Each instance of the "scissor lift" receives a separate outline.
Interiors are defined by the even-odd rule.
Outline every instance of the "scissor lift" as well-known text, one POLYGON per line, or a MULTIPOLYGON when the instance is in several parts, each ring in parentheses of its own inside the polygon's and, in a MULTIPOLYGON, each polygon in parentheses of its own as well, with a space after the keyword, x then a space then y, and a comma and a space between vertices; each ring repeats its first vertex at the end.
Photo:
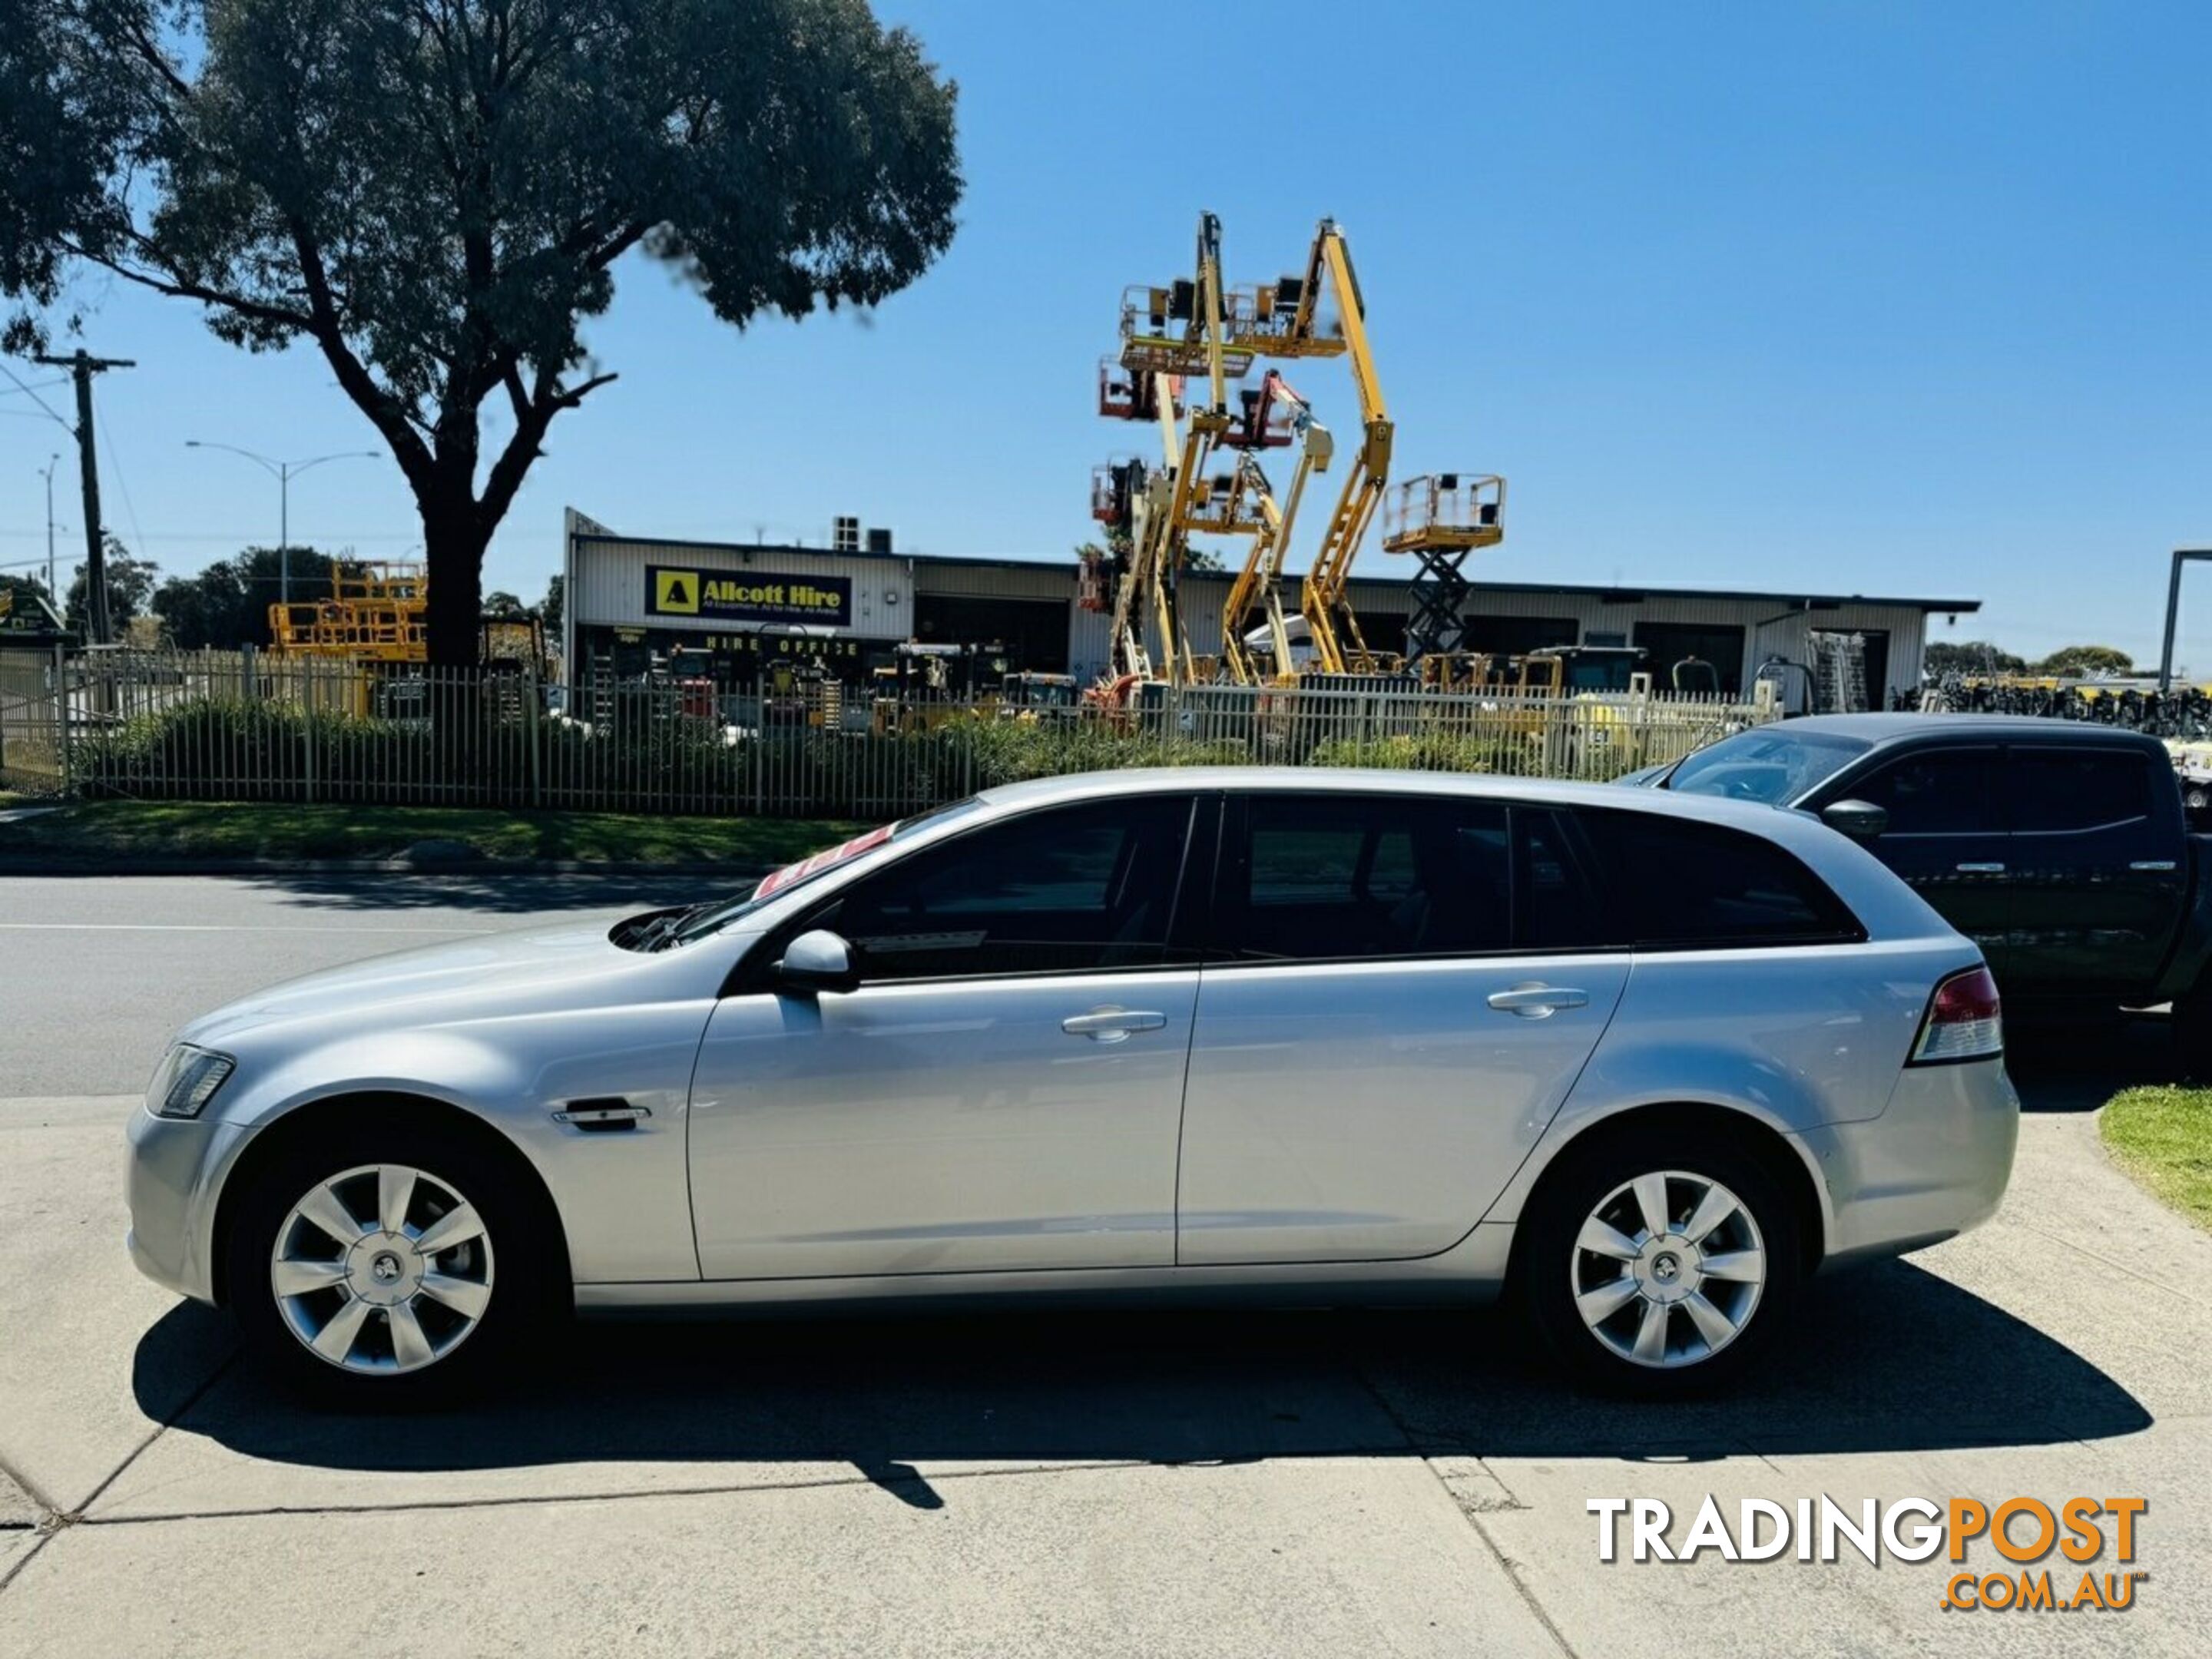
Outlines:
POLYGON ((1504 534, 1504 480, 1498 476, 1445 473, 1422 476, 1406 481, 1392 492, 1384 507, 1382 546, 1385 553, 1410 555, 1419 561, 1419 571, 1412 585, 1407 656, 1415 665, 1431 653, 1460 653, 1466 649, 1464 613, 1472 585, 1462 568, 1469 552, 1500 543, 1504 534))

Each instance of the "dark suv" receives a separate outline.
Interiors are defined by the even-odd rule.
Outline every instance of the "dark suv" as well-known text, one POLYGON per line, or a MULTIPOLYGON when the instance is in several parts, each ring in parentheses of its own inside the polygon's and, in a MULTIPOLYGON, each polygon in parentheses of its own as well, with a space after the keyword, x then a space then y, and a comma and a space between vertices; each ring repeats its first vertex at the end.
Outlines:
POLYGON ((1741 732, 1668 767, 1626 781, 1685 793, 1759 801, 1811 811, 1865 844, 1957 928, 1980 944, 2010 1003, 2140 1007, 2172 1001, 2176 1035, 2196 1068, 2212 1066, 2212 836, 2190 834, 2171 754, 2158 740, 2137 732, 2021 716, 1870 714, 1801 719, 1741 732))

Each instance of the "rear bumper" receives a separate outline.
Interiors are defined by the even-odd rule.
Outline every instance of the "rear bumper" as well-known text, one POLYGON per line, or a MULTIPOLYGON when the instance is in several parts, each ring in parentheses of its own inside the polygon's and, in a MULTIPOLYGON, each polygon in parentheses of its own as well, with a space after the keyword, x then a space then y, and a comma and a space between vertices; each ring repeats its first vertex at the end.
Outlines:
POLYGON ((1798 1135, 1826 1187, 1830 1217, 1825 1260, 1830 1262, 1903 1253, 1956 1236, 1987 1220, 1997 1209, 2008 1182, 2018 1137, 2020 1102, 1999 1059, 1956 1065, 1907 1068, 1881 1115, 1864 1121, 1819 1126, 1798 1135))

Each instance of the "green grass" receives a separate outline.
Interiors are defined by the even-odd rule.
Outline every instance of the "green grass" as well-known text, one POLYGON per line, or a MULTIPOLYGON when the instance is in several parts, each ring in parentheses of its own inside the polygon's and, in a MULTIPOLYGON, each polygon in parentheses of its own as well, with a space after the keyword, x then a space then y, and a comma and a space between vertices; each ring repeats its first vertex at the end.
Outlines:
POLYGON ((2212 1089, 2161 1085, 2131 1088, 2115 1096, 2105 1107, 2100 1123, 2101 1137, 2118 1164, 2154 1194, 2200 1225, 2212 1230, 2212 1089))
POLYGON ((59 866, 142 859, 348 860, 386 858, 426 839, 463 842, 493 860, 672 864, 720 862, 749 868, 774 867, 857 833, 864 826, 839 821, 697 817, 578 812, 510 813, 492 810, 112 800, 80 804, 19 823, 0 823, 0 857, 49 859, 59 866))

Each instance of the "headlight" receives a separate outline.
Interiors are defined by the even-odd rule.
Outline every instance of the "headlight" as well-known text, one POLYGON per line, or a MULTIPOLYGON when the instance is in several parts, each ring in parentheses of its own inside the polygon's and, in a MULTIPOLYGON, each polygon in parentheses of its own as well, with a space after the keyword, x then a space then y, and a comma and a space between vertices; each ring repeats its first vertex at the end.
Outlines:
POLYGON ((235 1067, 232 1057, 185 1043, 173 1045, 149 1084, 146 1101, 149 1110, 158 1116, 178 1119, 196 1119, 235 1067))

